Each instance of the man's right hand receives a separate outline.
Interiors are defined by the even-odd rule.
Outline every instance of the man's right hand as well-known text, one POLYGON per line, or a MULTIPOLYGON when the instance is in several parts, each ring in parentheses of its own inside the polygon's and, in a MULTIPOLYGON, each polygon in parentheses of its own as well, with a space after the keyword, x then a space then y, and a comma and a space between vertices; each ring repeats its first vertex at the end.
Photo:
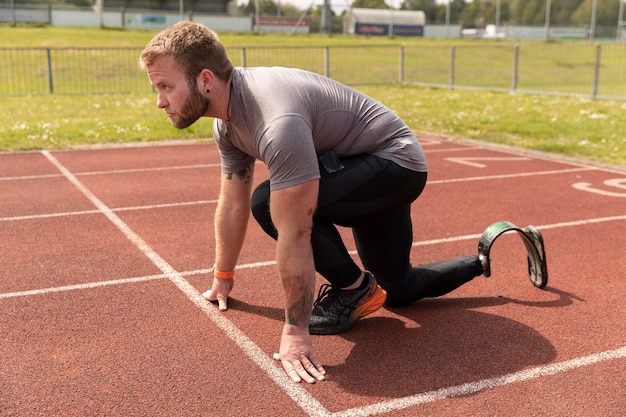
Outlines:
POLYGON ((282 367, 290 378, 295 382, 300 382, 303 380, 309 383, 325 380, 326 372, 313 353, 311 337, 308 331, 308 327, 302 328, 293 325, 285 324, 283 330, 279 354, 274 354, 274 358, 281 361, 282 367))
POLYGON ((222 279, 214 278, 213 281, 212 288, 208 290, 203 293, 204 298, 208 300, 213 302, 217 301, 219 310, 223 311, 227 310, 227 302, 228 296, 234 285, 234 279, 222 279))

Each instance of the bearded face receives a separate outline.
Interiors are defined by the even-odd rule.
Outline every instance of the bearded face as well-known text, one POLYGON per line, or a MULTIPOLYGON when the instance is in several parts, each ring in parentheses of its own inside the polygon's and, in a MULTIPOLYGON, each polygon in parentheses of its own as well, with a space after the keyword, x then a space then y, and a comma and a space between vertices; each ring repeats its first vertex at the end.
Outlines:
POLYGON ((183 129, 188 127, 195 123, 198 119, 206 114, 211 104, 210 100, 202 95, 195 86, 191 85, 189 87, 189 94, 179 111, 173 114, 174 117, 170 116, 170 119, 173 126, 179 129, 183 129))
POLYGON ((157 58, 147 69, 148 76, 153 86, 156 90, 158 94, 157 103, 157 107, 164 110, 167 114, 170 121, 173 126, 179 129, 183 129, 189 127, 201 117, 206 115, 211 108, 211 101, 202 95, 195 82, 186 78, 184 74, 171 56, 167 55, 157 58))

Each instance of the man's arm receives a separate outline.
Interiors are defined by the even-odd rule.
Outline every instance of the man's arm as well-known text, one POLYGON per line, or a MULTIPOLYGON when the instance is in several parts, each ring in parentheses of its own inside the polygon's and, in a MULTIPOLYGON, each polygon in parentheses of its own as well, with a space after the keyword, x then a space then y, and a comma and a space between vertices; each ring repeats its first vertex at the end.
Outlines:
POLYGON ((271 192, 270 209, 272 220, 278 232, 276 255, 278 270, 285 292, 285 322, 282 335, 279 356, 284 369, 296 383, 303 379, 310 383, 324 379, 325 371, 313 354, 312 343, 308 328, 313 300, 315 281, 315 270, 311 242, 312 220, 316 207, 319 189, 319 180, 313 180, 306 183, 271 192))
MULTIPOLYGON (((239 254, 244 242, 250 211, 250 197, 252 184, 254 164, 248 168, 236 173, 222 173, 219 198, 215 215, 215 233, 216 245, 215 268, 220 271, 233 271, 236 265, 239 254)), ((227 310, 227 298, 235 282, 231 279, 220 279, 214 278, 212 288, 205 293, 205 297, 211 301, 218 301, 219 310, 227 310)))

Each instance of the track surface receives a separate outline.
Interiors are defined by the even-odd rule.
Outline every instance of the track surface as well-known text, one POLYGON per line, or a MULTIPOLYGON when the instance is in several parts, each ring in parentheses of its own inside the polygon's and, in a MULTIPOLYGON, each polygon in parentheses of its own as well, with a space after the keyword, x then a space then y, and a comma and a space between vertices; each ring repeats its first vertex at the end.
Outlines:
MULTIPOLYGON (((350 332, 336 336, 314 337, 315 352, 328 371, 328 380, 311 386, 291 383, 271 356, 278 348, 283 314, 282 287, 276 275, 273 242, 251 221, 228 311, 223 314, 200 296, 208 288, 214 248, 212 227, 219 172, 217 152, 213 144, 182 144, 53 152, 3 153, 0 161, 0 415, 213 416, 422 416, 496 415, 503 416, 624 416, 626 407, 626 170, 599 167, 467 142, 453 142, 425 135, 421 136, 430 164, 430 182, 421 198, 413 205, 414 263, 423 263, 475 253, 480 234, 492 222, 505 219, 521 227, 533 224, 544 233, 550 278, 546 290, 534 289, 527 277, 524 245, 516 234, 504 234, 492 248, 492 278, 480 277, 445 297, 422 301, 403 309, 382 309, 356 324, 350 332)), ((258 183, 268 175, 259 164, 255 179, 258 183)), ((350 248, 355 248, 348 232, 343 230, 350 248)))

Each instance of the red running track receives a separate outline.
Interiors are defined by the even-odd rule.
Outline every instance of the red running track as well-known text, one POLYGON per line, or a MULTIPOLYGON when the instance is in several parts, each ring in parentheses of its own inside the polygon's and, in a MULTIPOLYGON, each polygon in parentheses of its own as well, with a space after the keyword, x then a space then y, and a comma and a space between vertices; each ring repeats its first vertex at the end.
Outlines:
MULTIPOLYGON (((314 337, 315 352, 328 371, 328 380, 311 386, 291 383, 271 356, 278 348, 283 314, 282 288, 275 271, 273 242, 251 221, 228 311, 223 314, 200 296, 209 284, 209 269, 213 261, 213 213, 218 191, 218 156, 213 144, 177 144, 53 152, 0 153, 0 415, 15 416, 366 416, 370 415, 423 416, 622 416, 626 414, 626 171, 473 143, 422 136, 431 169, 429 186, 413 208, 414 236, 413 262, 422 263, 475 253, 480 234, 493 221, 508 220, 523 228, 532 223, 544 233, 550 277, 546 290, 534 289, 527 277, 524 245, 516 234, 502 235, 492 250, 492 278, 481 277, 445 297, 422 301, 403 309, 380 309, 343 335, 314 337)), ((268 173, 259 165, 255 181, 265 179, 268 173)), ((343 230, 351 249, 354 242, 343 230)))

